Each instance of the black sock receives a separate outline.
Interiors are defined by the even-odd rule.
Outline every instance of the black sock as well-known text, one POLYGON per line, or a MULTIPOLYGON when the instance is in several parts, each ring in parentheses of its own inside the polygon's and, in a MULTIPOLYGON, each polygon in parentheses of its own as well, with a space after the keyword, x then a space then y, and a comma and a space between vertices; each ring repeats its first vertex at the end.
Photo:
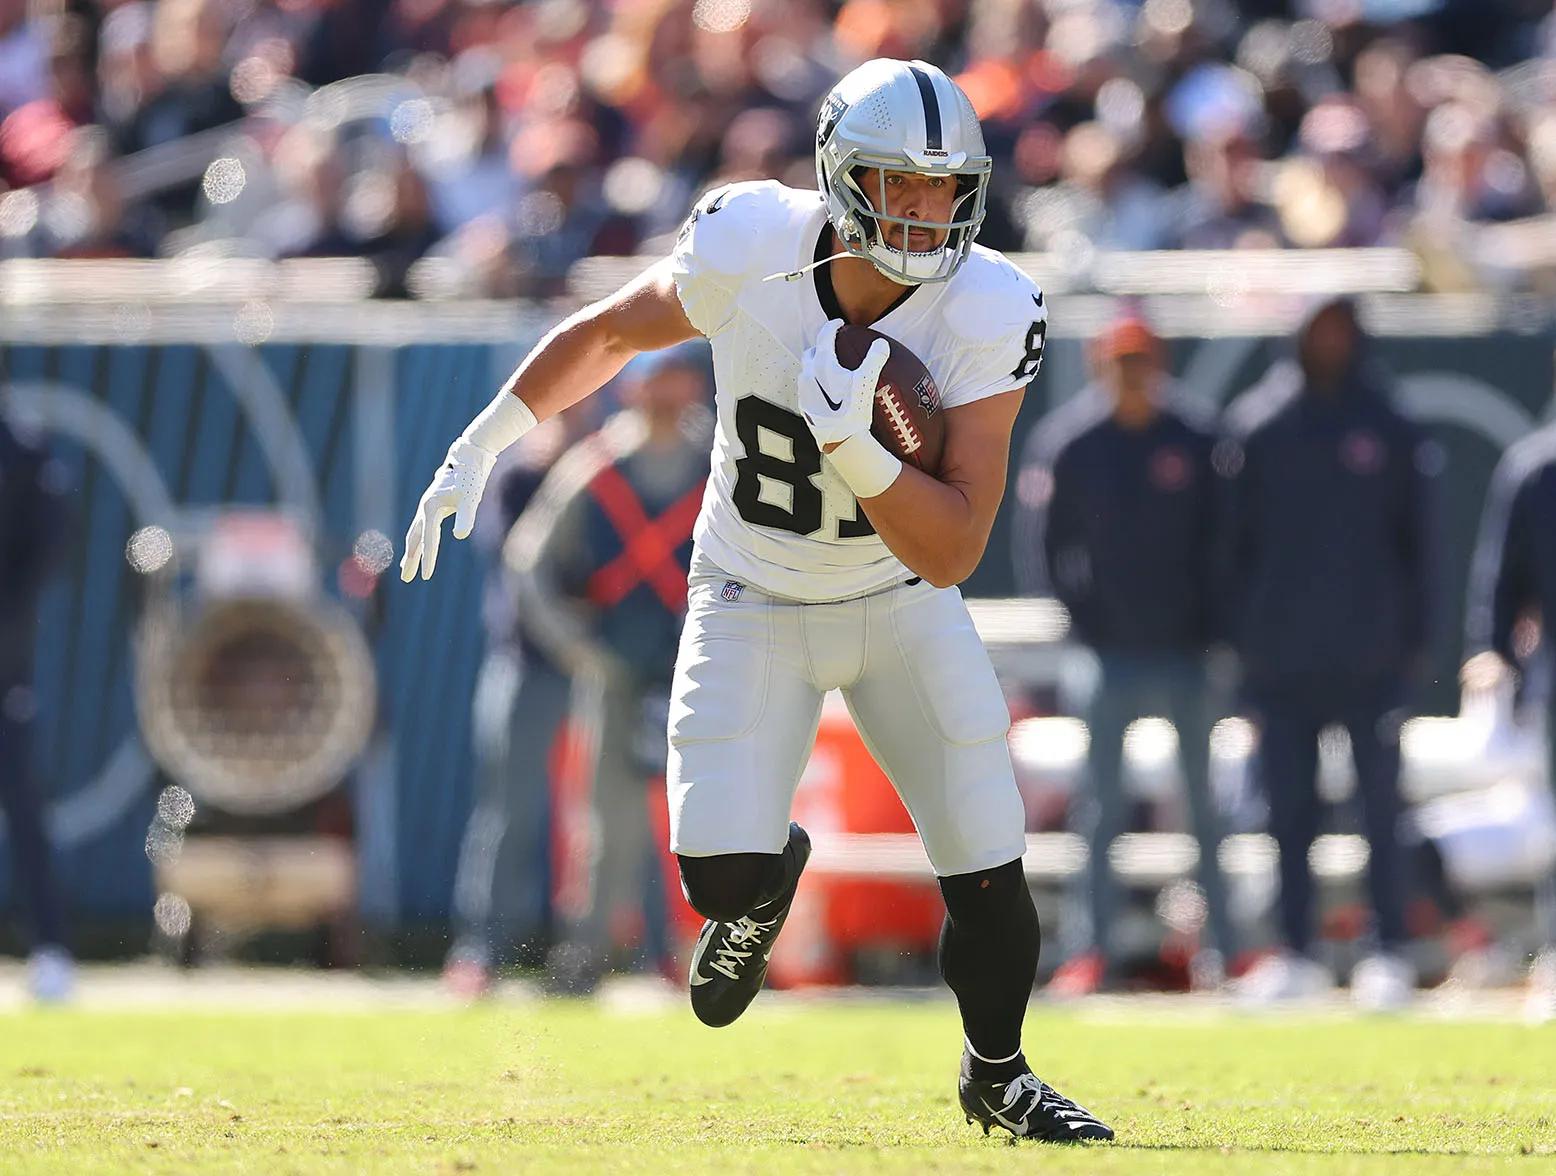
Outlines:
POLYGON ((757 906, 760 907, 775 903, 782 903, 791 898, 797 886, 799 875, 798 856, 792 832, 790 838, 784 849, 777 857, 777 862, 771 878, 766 882, 757 906))
POLYGON ((992 869, 938 879, 948 911, 940 939, 939 958, 941 974, 957 998, 969 1049, 964 1061, 973 1077, 985 1078, 1014 1077, 1026 1068, 1020 1055, 1022 1022, 1035 979, 1041 940, 1039 925, 1020 859, 992 869), (1010 1059, 991 1063, 980 1059, 1010 1059))
POLYGON ((683 893, 691 907, 705 918, 720 922, 736 922, 762 905, 771 894, 779 894, 793 882, 783 854, 735 853, 698 858, 682 856, 678 859, 683 893))
POLYGON ((961 1068, 964 1075, 974 1080, 1008 1082, 1030 1069, 1023 1053, 1018 1053, 1014 1058, 999 1062, 990 1062, 978 1057, 970 1052, 964 1044, 961 1068))

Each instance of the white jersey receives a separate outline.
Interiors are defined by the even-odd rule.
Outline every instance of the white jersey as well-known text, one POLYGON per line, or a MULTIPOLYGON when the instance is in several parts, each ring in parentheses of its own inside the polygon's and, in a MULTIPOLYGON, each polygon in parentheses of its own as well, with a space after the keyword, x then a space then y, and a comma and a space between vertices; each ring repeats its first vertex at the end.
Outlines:
MULTIPOLYGON (((912 575, 872 529, 851 492, 823 455, 798 409, 798 376, 803 355, 828 319, 813 270, 801 279, 764 281, 769 275, 791 273, 812 262, 827 223, 822 195, 765 181, 731 185, 701 198, 682 229, 671 260, 679 296, 690 322, 711 340, 715 371, 717 422, 711 474, 694 535, 693 574, 721 574, 778 597, 807 602, 841 600, 866 594, 912 575)), ((1039 288, 997 252, 975 245, 965 263, 950 281, 916 287, 871 326, 902 343, 923 361, 937 383, 944 407, 952 408, 1026 385, 1039 368, 1046 329, 1046 313, 1039 288)))

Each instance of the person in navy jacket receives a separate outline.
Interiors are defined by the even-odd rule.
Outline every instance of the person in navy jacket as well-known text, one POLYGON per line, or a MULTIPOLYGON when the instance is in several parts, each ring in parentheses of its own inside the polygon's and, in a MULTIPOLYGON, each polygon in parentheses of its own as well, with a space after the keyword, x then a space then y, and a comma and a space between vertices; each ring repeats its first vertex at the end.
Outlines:
POLYGON ((74 966, 66 947, 62 900, 54 868, 41 791, 31 765, 37 707, 33 680, 38 609, 43 589, 58 560, 68 520, 67 501, 68 480, 62 465, 51 458, 45 438, 9 413, 0 384, 0 811, 7 819, 6 845, 32 944, 27 981, 32 995, 43 1002, 65 999, 73 987, 74 966))
MULTIPOLYGON (((1544 676, 1549 785, 1556 789, 1556 691, 1549 688, 1552 658, 1551 626, 1556 624, 1556 426, 1554 422, 1523 439, 1506 451, 1491 481, 1472 569, 1468 595, 1466 647, 1471 654, 1463 674, 1465 689, 1494 689, 1511 677, 1519 695, 1525 695, 1524 682, 1544 676)), ((1550 872, 1537 889, 1538 930, 1544 945, 1531 970, 1527 1010, 1532 1020, 1556 1019, 1556 871, 1550 872)))
POLYGON ((590 793, 597 843, 589 865, 588 901, 568 919, 563 939, 548 956, 545 984, 553 992, 582 995, 592 992, 612 965, 619 914, 642 911, 645 947, 658 965, 668 957, 666 917, 645 799, 650 778, 664 770, 668 695, 685 614, 693 535, 708 476, 712 440, 706 344, 695 342, 640 356, 624 371, 623 410, 559 459, 510 537, 504 556, 527 608, 520 618, 525 630, 574 679, 574 721, 594 735, 590 793))
POLYGON ((1089 933, 1070 934, 1072 958, 1058 971, 1050 991, 1071 996, 1114 984, 1122 961, 1109 937, 1120 907, 1119 886, 1109 866, 1108 848, 1129 826, 1129 801, 1122 779, 1122 745, 1126 726, 1144 715, 1166 714, 1176 727, 1194 832, 1201 845, 1199 879, 1208 899, 1208 927, 1215 946, 1196 957, 1196 980, 1216 984, 1234 944, 1225 888, 1217 856, 1222 830, 1209 785, 1209 734, 1216 715, 1206 676, 1206 654, 1213 637, 1212 570, 1216 488, 1211 463, 1214 439, 1207 413, 1179 396, 1165 370, 1163 345, 1139 317, 1112 321, 1092 346, 1096 381, 1034 429, 1019 479, 1016 562, 1018 588, 1028 594, 1054 593, 1069 610, 1075 636, 1097 654, 1101 676, 1085 710, 1090 735, 1087 792, 1079 796, 1077 824, 1089 829, 1089 933))
POLYGON ((1281 850, 1279 920, 1284 949, 1245 979, 1244 993, 1256 1001, 1304 995, 1329 984, 1328 974, 1311 958, 1314 936, 1308 854, 1320 828, 1321 806, 1316 787, 1319 731, 1336 723, 1350 735, 1364 826, 1371 848, 1368 872, 1378 948, 1352 974, 1353 993, 1365 1008, 1392 1008, 1409 1001, 1415 974, 1403 956, 1407 886, 1400 843, 1399 742, 1411 681, 1424 668, 1432 587, 1428 485, 1442 463, 1441 450, 1395 405, 1390 375, 1372 359, 1352 301, 1341 298, 1316 304, 1296 334, 1296 358, 1277 362, 1262 381, 1230 405, 1214 461, 1224 489, 1224 600, 1228 632, 1241 661, 1245 693, 1260 732, 1258 778, 1270 807, 1269 827, 1281 850))

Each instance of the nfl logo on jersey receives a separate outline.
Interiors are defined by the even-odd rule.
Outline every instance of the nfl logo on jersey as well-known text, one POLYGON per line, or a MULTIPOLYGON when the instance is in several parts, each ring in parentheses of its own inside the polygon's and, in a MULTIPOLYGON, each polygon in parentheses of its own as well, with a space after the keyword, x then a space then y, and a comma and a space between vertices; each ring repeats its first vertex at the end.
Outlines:
POLYGON ((728 602, 735 602, 739 600, 743 591, 743 585, 738 582, 731 580, 725 582, 720 593, 722 599, 728 602))

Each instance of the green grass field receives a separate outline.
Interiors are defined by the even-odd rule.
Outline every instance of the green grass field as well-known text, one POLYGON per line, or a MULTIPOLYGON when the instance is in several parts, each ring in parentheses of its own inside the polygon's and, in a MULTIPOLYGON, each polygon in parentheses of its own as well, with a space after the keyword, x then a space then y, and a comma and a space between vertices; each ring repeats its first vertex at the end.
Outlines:
POLYGON ((0 1172, 491 1173, 997 1173, 1339 1173, 1556 1172, 1556 1030, 1491 1023, 1155 1016, 1141 1009, 1032 1012, 1026 1044, 1039 1073, 1114 1123, 1117 1144, 1066 1148, 1016 1143, 965 1125, 953 1104, 959 1027, 949 1003, 807 1005, 766 1001, 730 1030, 706 1031, 682 1011, 627 1014, 567 1003, 365 1012, 27 1011, 0 1013, 0 1172))

